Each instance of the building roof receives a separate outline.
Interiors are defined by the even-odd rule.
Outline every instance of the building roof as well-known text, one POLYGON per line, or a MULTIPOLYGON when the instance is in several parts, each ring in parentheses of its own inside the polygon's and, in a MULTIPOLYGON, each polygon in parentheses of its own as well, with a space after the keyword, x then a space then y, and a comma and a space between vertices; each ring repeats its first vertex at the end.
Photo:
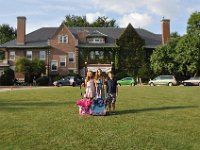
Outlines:
POLYGON ((97 30, 96 30, 91 33, 86 36, 88 37, 107 37, 109 35, 104 34, 97 30))
MULTIPOLYGON (((58 28, 59 27, 44 27, 30 33, 26 35, 26 41, 25 45, 17 45, 15 40, 10 41, 0 46, 0 47, 7 48, 34 48, 49 47, 48 43, 48 39, 49 39, 54 35, 58 28)), ((116 46, 116 39, 118 39, 123 32, 124 32, 125 28, 103 27, 69 27, 69 29, 76 38, 78 38, 78 35, 77 35, 79 31, 86 31, 90 34, 88 35, 94 35, 95 32, 102 36, 102 35, 107 37, 107 45, 105 46, 112 46, 110 45, 116 46)), ((154 48, 162 44, 161 35, 157 34, 155 34, 144 29, 136 28, 137 33, 145 40, 145 47, 150 48, 154 48)), ((91 45, 86 44, 85 46, 89 46, 91 45)), ((80 44, 80 46, 84 46, 83 44, 80 44)))

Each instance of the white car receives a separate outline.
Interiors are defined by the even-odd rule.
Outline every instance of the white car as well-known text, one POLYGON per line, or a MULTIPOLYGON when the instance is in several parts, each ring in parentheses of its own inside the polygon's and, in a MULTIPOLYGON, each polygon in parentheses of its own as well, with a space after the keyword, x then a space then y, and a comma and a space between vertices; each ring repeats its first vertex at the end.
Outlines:
POLYGON ((152 80, 149 81, 149 85, 152 86, 159 85, 163 85, 172 86, 177 85, 177 82, 174 76, 172 75, 161 75, 159 76, 158 76, 152 80))
POLYGON ((190 79, 182 81, 182 84, 185 86, 191 86, 189 85, 194 86, 200 86, 200 77, 191 77, 190 79))

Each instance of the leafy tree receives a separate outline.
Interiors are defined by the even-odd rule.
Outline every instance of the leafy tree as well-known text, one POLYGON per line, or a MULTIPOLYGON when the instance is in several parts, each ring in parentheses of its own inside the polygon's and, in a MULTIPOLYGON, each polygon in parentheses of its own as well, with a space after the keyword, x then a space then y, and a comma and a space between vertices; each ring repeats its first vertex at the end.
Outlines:
POLYGON ((4 71, 3 75, 0 77, 0 85, 6 86, 13 85, 15 77, 14 71, 12 69, 8 68, 7 67, 4 71))
POLYGON ((45 62, 38 59, 34 59, 32 62, 32 74, 36 76, 40 76, 40 75, 45 73, 46 69, 45 64, 45 62))
POLYGON ((198 73, 200 69, 200 39, 198 35, 185 35, 185 36, 181 38, 181 39, 178 43, 176 49, 175 61, 178 63, 178 72, 185 76, 194 75, 195 77, 198 73))
POLYGON ((187 25, 187 34, 192 35, 196 35, 200 36, 200 12, 197 12, 197 11, 193 13, 192 14, 189 19, 187 25))
POLYGON ((179 36, 177 32, 175 32, 171 34, 171 40, 167 42, 164 46, 156 48, 153 52, 150 59, 151 65, 152 70, 153 68, 154 73, 159 74, 176 74, 177 72, 177 63, 174 59, 175 55, 175 49, 177 45, 177 43, 180 39, 181 38, 180 35, 179 36))
POLYGON ((1 24, 3 25, 0 25, 0 44, 6 43, 7 42, 15 38, 16 36, 16 29, 13 29, 15 28, 8 26, 10 25, 5 24, 1 24))
POLYGON ((117 27, 116 22, 116 20, 112 19, 113 20, 109 20, 108 17, 102 16, 103 17, 98 17, 95 22, 92 23, 91 26, 96 27, 117 27))
POLYGON ((119 54, 119 61, 120 63, 118 68, 121 68, 128 71, 128 73, 137 77, 139 69, 141 69, 142 65, 144 62, 145 52, 143 48, 143 47, 145 43, 144 41, 138 34, 131 24, 129 24, 123 33, 117 41, 117 45, 121 46, 120 47, 119 54))
POLYGON ((16 72, 20 72, 21 73, 26 74, 30 73, 31 67, 31 61, 25 57, 20 57, 22 58, 18 58, 16 62, 16 72))
POLYGON ((65 21, 64 21, 66 26, 71 27, 117 27, 116 22, 116 20, 112 19, 113 20, 109 20, 108 17, 102 16, 97 18, 93 23, 89 23, 87 20, 86 16, 80 16, 72 15, 68 15, 65 17, 65 21))
POLYGON ((179 65, 178 66, 178 72, 185 76, 197 76, 195 75, 199 74, 200 68, 200 12, 197 12, 197 11, 193 13, 192 14, 188 20, 187 29, 187 33, 178 43, 176 48, 176 52, 175 59, 179 65))
POLYGON ((32 82, 32 80, 34 76, 38 77, 43 73, 45 73, 45 69, 46 70, 44 61, 38 60, 40 59, 35 59, 32 61, 31 61, 25 57, 23 57, 18 59, 17 58, 16 65, 16 71, 24 74, 26 78, 25 80, 28 82, 32 82))
MULTIPOLYGON (((5 43, 9 41, 14 39, 16 36, 16 29, 13 29, 15 28, 8 26, 10 25, 5 24, 1 24, 3 25, 0 25, 0 45, 5 43)), ((0 60, 4 59, 5 55, 4 57, 4 52, 2 51, 0 51, 0 60)))
POLYGON ((85 16, 79 16, 71 15, 67 15, 65 18, 65 25, 69 27, 85 27, 89 25, 89 23, 87 21, 85 16))

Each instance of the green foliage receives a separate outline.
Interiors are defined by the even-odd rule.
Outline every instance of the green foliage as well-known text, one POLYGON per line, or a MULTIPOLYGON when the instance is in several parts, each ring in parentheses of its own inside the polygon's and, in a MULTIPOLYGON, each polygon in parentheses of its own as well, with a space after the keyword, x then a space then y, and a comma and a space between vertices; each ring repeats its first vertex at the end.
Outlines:
POLYGON ((37 85, 42 86, 47 86, 49 82, 49 78, 46 76, 42 76, 44 77, 39 77, 36 81, 37 85))
MULTIPOLYGON (((3 25, 0 25, 0 45, 5 43, 9 41, 14 39, 16 36, 16 29, 13 29, 15 28, 8 26, 10 25, 5 24, 1 24, 3 25)), ((4 59, 5 57, 5 55, 3 51, 0 51, 0 60, 4 59)))
POLYGON ((71 15, 67 15, 65 18, 65 25, 69 27, 85 27, 89 25, 89 23, 87 21, 85 16, 79 16, 71 15))
POLYGON ((4 71, 3 75, 0 77, 0 85, 5 86, 13 85, 14 83, 15 75, 13 70, 9 68, 6 68, 4 71))
POLYGON ((67 15, 65 18, 65 25, 69 27, 117 27, 116 22, 117 21, 113 19, 111 20, 107 18, 109 17, 102 16, 97 18, 96 21, 92 22, 94 23, 89 23, 87 20, 86 16, 81 16, 71 15, 67 15))
POLYGON ((174 74, 180 76, 195 76, 199 74, 200 68, 200 12, 194 12, 190 17, 188 21, 187 32, 187 34, 182 37, 179 36, 176 32, 171 34, 171 40, 164 46, 156 48, 153 53, 151 57, 151 66, 153 70, 156 74, 174 74))
POLYGON ((45 73, 46 69, 45 64, 45 62, 38 59, 34 59, 32 62, 32 71, 33 75, 37 76, 45 73))
POLYGON ((15 28, 8 26, 10 25, 5 24, 1 24, 3 25, 0 25, 0 44, 3 44, 9 41, 14 39, 16 36, 16 29, 13 29, 15 28))
POLYGON ((144 62, 145 52, 143 47, 145 43, 144 41, 138 34, 131 24, 129 24, 123 33, 117 41, 117 45, 121 46, 120 47, 119 56, 119 61, 121 62, 118 67, 119 68, 125 69, 129 72, 128 73, 133 75, 136 76, 138 75, 138 72, 144 62))
POLYGON ((150 63, 151 61, 151 67, 154 72, 154 73, 159 74, 174 74, 176 70, 176 62, 174 61, 174 57, 175 47, 173 47, 175 43, 171 42, 170 44, 169 42, 164 46, 156 48, 151 56, 150 63))
POLYGON ((35 76, 37 77, 44 73, 45 73, 46 68, 45 65, 44 61, 38 60, 40 59, 35 59, 31 61, 25 57, 20 57, 22 58, 17 59, 16 64, 16 72, 19 72, 24 74, 26 78, 27 83, 28 82, 32 82, 33 77, 35 76))
POLYGON ((25 57, 20 57, 22 58, 18 58, 16 62, 16 72, 19 72, 24 74, 28 74, 32 72, 31 67, 31 61, 25 57))
POLYGON ((192 14, 190 17, 188 21, 187 28, 187 34, 192 35, 196 35, 200 36, 200 11, 197 11, 193 13, 192 14))
POLYGON ((54 81, 55 81, 59 80, 63 78, 63 76, 59 75, 58 75, 54 77, 53 80, 54 81))
POLYGON ((181 39, 178 43, 176 49, 175 61, 178 63, 178 69, 177 71, 183 75, 197 75, 199 70, 200 70, 200 40, 199 36, 195 35, 186 35, 181 38, 181 39))
POLYGON ((109 20, 108 17, 102 16, 103 17, 98 17, 95 22, 94 22, 90 25, 93 27, 117 27, 116 22, 116 20, 112 19, 113 20, 109 20))

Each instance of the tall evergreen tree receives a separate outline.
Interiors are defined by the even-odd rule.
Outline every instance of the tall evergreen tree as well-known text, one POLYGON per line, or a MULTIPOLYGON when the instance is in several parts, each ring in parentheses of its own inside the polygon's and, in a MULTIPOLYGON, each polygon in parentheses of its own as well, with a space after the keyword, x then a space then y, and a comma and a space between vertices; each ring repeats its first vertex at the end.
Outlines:
POLYGON ((123 69, 123 70, 127 70, 129 74, 136 76, 138 75, 139 69, 141 69, 142 65, 143 65, 145 56, 145 52, 143 47, 145 43, 144 41, 138 34, 131 24, 129 24, 121 36, 117 40, 117 45, 121 46, 120 47, 119 54, 119 63, 120 61, 119 67, 123 69))

